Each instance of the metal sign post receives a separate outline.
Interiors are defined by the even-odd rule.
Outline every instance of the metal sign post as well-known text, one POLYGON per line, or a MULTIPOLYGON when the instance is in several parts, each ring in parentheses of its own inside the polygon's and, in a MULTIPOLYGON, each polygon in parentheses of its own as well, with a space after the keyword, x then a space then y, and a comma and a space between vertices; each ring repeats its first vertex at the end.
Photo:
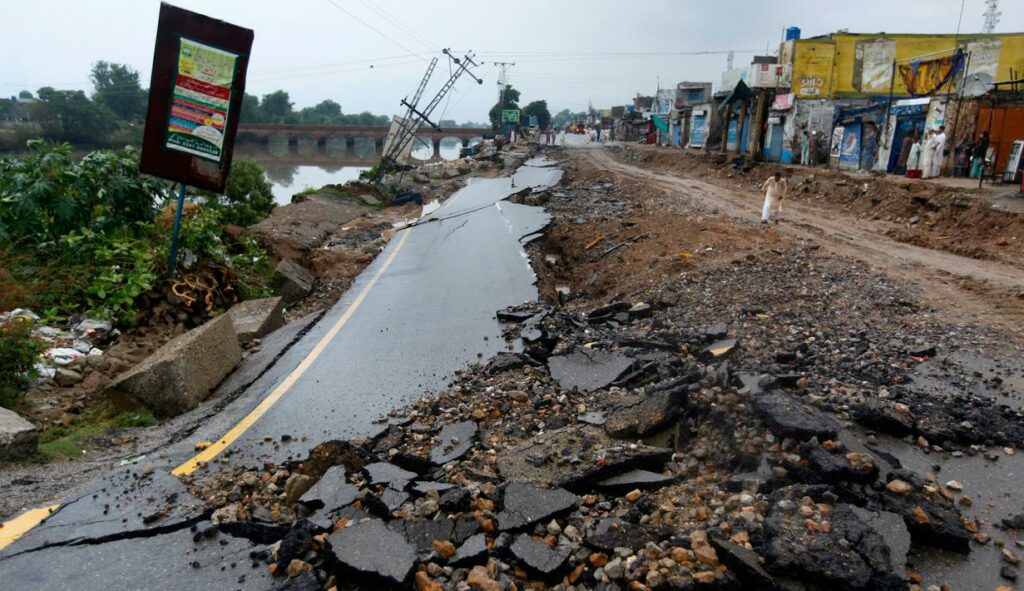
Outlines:
POLYGON ((223 194, 231 165, 233 146, 244 94, 246 71, 254 35, 253 31, 167 4, 161 4, 154 53, 148 105, 140 165, 141 172, 180 183, 167 270, 173 275, 176 266, 177 248, 186 184, 223 194))
POLYGON ((175 272, 177 260, 177 250, 180 227, 186 187, 185 183, 180 183, 174 222, 168 260, 168 272, 169 276, 173 277, 175 272))

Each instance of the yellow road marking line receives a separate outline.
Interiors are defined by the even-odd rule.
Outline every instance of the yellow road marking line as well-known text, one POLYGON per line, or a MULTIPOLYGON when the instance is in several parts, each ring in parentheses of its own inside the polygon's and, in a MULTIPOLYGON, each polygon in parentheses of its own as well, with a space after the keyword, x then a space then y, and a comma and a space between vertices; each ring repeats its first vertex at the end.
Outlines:
POLYGON ((191 474, 218 455, 239 437, 268 411, 297 381, 313 364, 334 337, 349 320, 390 265, 403 245, 410 232, 406 231, 381 267, 367 283, 344 313, 300 364, 258 405, 237 424, 218 440, 173 470, 172 475, 179 476, 191 474))
POLYGON ((55 504, 50 506, 27 510, 15 518, 3 523, 0 529, 0 551, 17 540, 28 531, 35 527, 54 512, 61 505, 55 504))

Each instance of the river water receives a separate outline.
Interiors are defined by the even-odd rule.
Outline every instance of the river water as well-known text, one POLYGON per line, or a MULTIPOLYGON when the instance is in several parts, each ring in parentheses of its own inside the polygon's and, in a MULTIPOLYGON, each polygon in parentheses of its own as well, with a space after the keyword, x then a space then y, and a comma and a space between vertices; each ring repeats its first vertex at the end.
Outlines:
MULTIPOLYGON (((377 162, 376 158, 357 162, 351 159, 333 161, 329 156, 318 154, 307 157, 297 154, 289 154, 283 157, 278 157, 263 148, 238 143, 235 153, 235 157, 252 159, 264 168, 271 183, 275 202, 279 205, 291 204, 292 196, 310 188, 317 189, 329 184, 342 184, 352 180, 358 179, 360 172, 367 170, 377 162)), ((440 151, 442 159, 449 160, 458 158, 460 145, 446 145, 442 143, 440 151)), ((416 146, 412 153, 414 158, 422 160, 429 159, 431 155, 430 147, 416 146)))

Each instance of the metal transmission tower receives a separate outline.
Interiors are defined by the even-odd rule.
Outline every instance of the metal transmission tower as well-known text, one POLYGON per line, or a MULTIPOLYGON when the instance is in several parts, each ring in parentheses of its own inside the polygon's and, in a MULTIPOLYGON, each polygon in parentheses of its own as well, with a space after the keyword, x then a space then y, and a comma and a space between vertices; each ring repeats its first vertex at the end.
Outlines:
POLYGON ((377 183, 387 172, 397 167, 399 158, 415 139, 424 122, 440 132, 440 127, 428 118, 463 74, 468 74, 481 85, 484 81, 473 75, 469 68, 477 66, 472 58, 472 54, 468 53, 461 59, 452 57, 446 48, 443 52, 457 67, 449 78, 426 107, 420 109, 418 103, 436 65, 437 59, 432 60, 411 102, 403 98, 401 104, 407 108, 405 117, 393 123, 386 142, 385 149, 372 180, 377 183))
POLYGON ((986 34, 990 34, 994 33, 997 24, 1002 13, 998 11, 998 0, 986 0, 986 10, 983 15, 984 17, 984 21, 982 33, 986 34))
POLYGON ((499 67, 500 71, 497 83, 499 87, 499 93, 498 97, 499 111, 504 109, 505 102, 504 101, 506 88, 508 84, 508 69, 513 66, 516 65, 515 62, 492 62, 493 65, 499 67))

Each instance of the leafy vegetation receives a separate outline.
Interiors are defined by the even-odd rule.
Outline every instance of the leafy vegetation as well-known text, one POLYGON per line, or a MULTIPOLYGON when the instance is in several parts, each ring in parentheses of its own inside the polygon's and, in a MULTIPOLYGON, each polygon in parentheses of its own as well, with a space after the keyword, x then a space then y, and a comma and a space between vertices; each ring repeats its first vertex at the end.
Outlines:
POLYGON ((83 91, 58 91, 51 88, 44 88, 39 91, 40 100, 31 108, 31 120, 40 127, 42 137, 50 140, 94 145, 103 144, 118 126, 115 115, 107 108, 90 100, 83 91))
POLYGON ((115 115, 123 120, 130 121, 140 121, 144 119, 147 105, 148 94, 141 86, 138 72, 126 65, 99 61, 93 65, 90 77, 95 89, 93 100, 96 104, 107 108, 115 115))
POLYGON ((546 100, 538 100, 530 103, 525 106, 522 111, 522 115, 527 118, 533 116, 537 118, 538 126, 541 130, 549 128, 552 117, 548 109, 546 100))
POLYGON ((262 100, 253 95, 245 94, 243 98, 240 121, 244 123, 287 124, 350 125, 375 126, 386 126, 390 124, 390 117, 364 112, 357 114, 343 114, 341 105, 329 98, 311 107, 306 107, 296 111, 288 93, 282 89, 263 96, 262 100))
POLYGON ((275 206, 271 185, 263 169, 252 160, 236 160, 232 164, 224 195, 220 196, 211 193, 207 193, 207 205, 218 212, 218 216, 223 223, 245 226, 254 224, 268 216, 275 206))
MULTIPOLYGON (((138 174, 138 152, 130 147, 119 152, 97 151, 76 162, 68 146, 32 141, 27 156, 0 158, 0 250, 20 253, 0 263, 0 280, 26 293, 19 303, 60 317, 83 312, 131 323, 139 295, 166 287, 166 264, 171 226, 157 218, 158 207, 171 199, 165 182, 138 174)), ((223 235, 224 224, 250 225, 264 218, 274 206, 264 171, 252 162, 240 161, 232 167, 226 196, 205 195, 205 206, 195 206, 182 223, 180 253, 190 252, 199 268, 224 268, 241 283, 242 294, 266 294, 272 272, 264 250, 249 238, 228 245, 223 235)))
POLYGON ((0 407, 11 408, 15 406, 20 398, 22 382, 35 373, 33 366, 41 348, 39 342, 31 338, 29 333, 30 325, 16 321, 0 326, 0 407))

